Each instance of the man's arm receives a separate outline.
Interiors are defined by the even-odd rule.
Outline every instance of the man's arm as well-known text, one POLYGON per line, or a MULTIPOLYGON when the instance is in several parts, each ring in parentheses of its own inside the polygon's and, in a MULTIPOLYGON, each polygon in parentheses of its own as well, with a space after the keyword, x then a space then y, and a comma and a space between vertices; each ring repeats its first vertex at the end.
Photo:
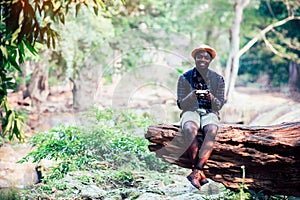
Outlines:
POLYGON ((195 91, 189 91, 192 89, 190 89, 191 87, 189 83, 184 77, 185 76, 180 76, 178 80, 177 87, 177 104, 180 109, 184 111, 189 110, 195 110, 198 108, 198 104, 197 97, 195 93, 195 91))
POLYGON ((210 92, 210 97, 209 97, 211 101, 212 105, 212 110, 215 111, 219 111, 223 106, 225 101, 224 99, 225 83, 224 78, 222 76, 218 76, 217 80, 218 82, 218 86, 216 91, 215 94, 211 94, 210 92))

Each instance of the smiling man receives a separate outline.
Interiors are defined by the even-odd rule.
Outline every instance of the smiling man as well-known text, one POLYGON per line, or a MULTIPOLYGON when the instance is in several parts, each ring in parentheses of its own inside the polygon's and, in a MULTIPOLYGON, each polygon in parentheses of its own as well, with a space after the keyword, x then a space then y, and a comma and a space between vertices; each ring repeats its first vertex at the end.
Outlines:
POLYGON ((184 135, 184 140, 190 160, 192 160, 193 164, 192 173, 187 176, 187 178, 193 186, 200 189, 202 185, 208 182, 203 170, 203 168, 211 154, 215 140, 215 136, 217 135, 219 119, 219 111, 222 107, 224 103, 224 91, 225 87, 224 78, 209 68, 211 62, 216 56, 216 50, 207 45, 201 45, 192 51, 191 54, 195 61, 195 67, 189 70, 179 77, 177 88, 177 105, 182 110, 180 123, 183 135, 184 135), (204 138, 202 145, 199 147, 198 137, 204 138))

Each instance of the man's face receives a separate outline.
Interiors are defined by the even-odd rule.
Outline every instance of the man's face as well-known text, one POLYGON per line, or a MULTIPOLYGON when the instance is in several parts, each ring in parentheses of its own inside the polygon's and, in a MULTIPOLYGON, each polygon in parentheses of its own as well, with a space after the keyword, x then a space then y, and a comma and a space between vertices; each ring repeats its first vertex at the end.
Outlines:
POLYGON ((195 56, 195 62, 197 70, 203 70, 208 68, 210 63, 212 59, 210 54, 206 51, 205 50, 201 50, 197 52, 195 56))

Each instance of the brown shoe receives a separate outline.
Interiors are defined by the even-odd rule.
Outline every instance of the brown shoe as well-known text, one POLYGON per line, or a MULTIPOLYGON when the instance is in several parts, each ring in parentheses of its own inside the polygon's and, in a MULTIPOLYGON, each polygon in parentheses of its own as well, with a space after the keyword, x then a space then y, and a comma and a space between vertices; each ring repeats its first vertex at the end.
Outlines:
POLYGON ((200 170, 196 169, 194 169, 191 174, 188 175, 187 178, 193 186, 197 188, 198 189, 202 188, 201 187, 201 184, 200 183, 201 177, 200 170))
POLYGON ((199 182, 202 187, 203 185, 208 183, 208 181, 205 175, 203 170, 199 170, 200 177, 201 177, 199 182))

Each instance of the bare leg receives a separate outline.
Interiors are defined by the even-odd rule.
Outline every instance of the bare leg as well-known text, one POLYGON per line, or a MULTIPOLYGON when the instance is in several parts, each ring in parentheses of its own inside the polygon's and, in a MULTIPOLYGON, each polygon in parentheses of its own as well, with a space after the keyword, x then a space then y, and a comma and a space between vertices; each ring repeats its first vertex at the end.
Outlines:
POLYGON ((198 160, 198 157, 199 145, 197 137, 199 126, 195 123, 191 121, 189 121, 185 123, 183 127, 183 131, 185 140, 185 145, 188 146, 187 153, 189 157, 189 158, 192 162, 195 166, 198 160))
MULTIPOLYGON (((185 123, 183 127, 183 131, 185 140, 185 145, 188 146, 187 151, 189 158, 193 163, 193 167, 194 166, 198 163, 198 156, 199 146, 198 142, 197 137, 199 126, 195 123, 191 121, 189 121, 185 123)), ((201 185, 200 183, 201 177, 199 173, 199 170, 193 168, 193 170, 191 174, 187 176, 187 178, 191 183, 192 185, 198 189, 200 189, 201 185)))
POLYGON ((203 168, 210 156, 212 152, 215 141, 215 137, 216 137, 218 129, 218 126, 214 124, 209 124, 205 126, 203 131, 205 136, 204 140, 199 151, 199 160, 195 168, 199 170, 198 174, 199 173, 201 177, 200 181, 199 181, 201 185, 208 183, 207 179, 203 171, 203 168))
POLYGON ((215 141, 215 138, 217 134, 218 128, 218 126, 214 124, 209 124, 205 126, 203 131, 205 136, 203 143, 199 151, 199 161, 196 167, 202 169, 206 163, 212 152, 215 141))

